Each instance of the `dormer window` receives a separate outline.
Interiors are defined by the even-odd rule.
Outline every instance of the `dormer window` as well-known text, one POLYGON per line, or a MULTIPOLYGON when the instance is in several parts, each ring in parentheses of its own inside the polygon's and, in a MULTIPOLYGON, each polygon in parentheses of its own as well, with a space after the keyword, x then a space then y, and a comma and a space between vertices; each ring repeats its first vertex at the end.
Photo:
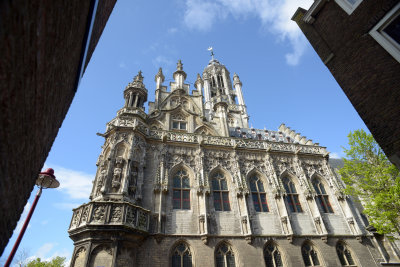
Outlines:
POLYGON ((172 116, 172 129, 177 130, 187 130, 187 123, 184 117, 180 115, 174 115, 176 116, 172 116))

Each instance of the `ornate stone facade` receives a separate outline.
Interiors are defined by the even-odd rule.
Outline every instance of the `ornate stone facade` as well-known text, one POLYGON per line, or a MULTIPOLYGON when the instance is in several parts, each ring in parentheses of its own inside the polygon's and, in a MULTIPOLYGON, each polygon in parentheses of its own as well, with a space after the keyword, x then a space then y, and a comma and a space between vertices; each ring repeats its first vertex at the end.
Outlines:
POLYGON ((183 64, 179 60, 169 92, 163 84, 164 78, 161 68, 155 77, 156 85, 155 101, 149 103, 149 112, 145 113, 143 105, 147 98, 147 92, 140 72, 124 91, 125 105, 108 125, 104 134, 105 142, 97 163, 98 168, 89 202, 75 209, 68 232, 76 245, 70 266, 300 266, 309 265, 336 266, 346 263, 350 266, 377 266, 383 248, 366 229, 362 218, 349 197, 343 194, 343 184, 329 166, 329 152, 282 124, 277 131, 253 129, 248 127, 248 116, 242 93, 242 85, 236 73, 233 78, 234 90, 226 67, 213 58, 195 83, 196 89, 190 94, 189 85, 184 83, 187 74, 183 71, 183 64))

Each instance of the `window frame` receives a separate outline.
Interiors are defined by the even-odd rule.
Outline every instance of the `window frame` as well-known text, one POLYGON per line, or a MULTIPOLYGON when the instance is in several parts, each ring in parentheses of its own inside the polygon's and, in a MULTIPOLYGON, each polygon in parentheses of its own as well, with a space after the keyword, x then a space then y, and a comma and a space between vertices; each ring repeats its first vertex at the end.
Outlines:
POLYGON ((329 200, 329 195, 326 190, 323 182, 319 178, 315 178, 312 180, 312 184, 317 195, 316 196, 319 206, 323 213, 334 213, 334 212, 329 200), (321 186, 322 188, 324 190, 321 190, 321 186))
POLYGON ((214 258, 216 267, 219 267, 217 259, 217 255, 222 255, 223 257, 223 266, 221 267, 231 267, 231 265, 228 265, 228 261, 227 256, 229 253, 232 257, 233 255, 233 261, 234 267, 236 266, 236 260, 235 253, 232 248, 232 246, 224 242, 222 242, 216 247, 215 252, 215 256, 214 258), (224 252, 220 249, 224 246, 227 248, 226 252, 224 252), (218 253, 221 252, 220 254, 218 253))
POLYGON ((267 193, 266 195, 264 184, 260 176, 261 175, 253 174, 255 175, 251 175, 249 179, 250 189, 251 198, 253 205, 254 210, 257 212, 269 212, 269 207, 267 199, 267 193), (254 195, 256 195, 258 204, 259 210, 257 210, 254 199, 254 195), (265 200, 266 210, 264 210, 264 208, 262 200, 261 195, 263 195, 265 200), (252 182, 254 181, 256 189, 257 190, 253 191, 252 186, 252 182), (263 191, 260 191, 259 185, 259 181, 262 185, 263 189, 263 191), (253 180, 256 179, 255 181, 253 180))
POLYGON ((290 211, 293 213, 299 213, 303 212, 303 209, 300 202, 299 195, 297 192, 297 190, 295 184, 292 180, 292 179, 287 176, 285 176, 282 178, 282 182, 284 186, 286 197, 286 201, 290 208, 290 211), (287 180, 288 181, 287 186, 285 186, 285 180, 287 180), (290 186, 290 182, 292 185, 294 186, 290 186), (294 188, 294 193, 293 191, 294 188))
POLYGON ((349 15, 351 15, 354 11, 363 1, 364 0, 355 0, 357 1, 353 4, 349 3, 349 1, 347 0, 335 0, 336 3, 349 15))
POLYGON ((384 31, 385 28, 396 18, 400 16, 400 3, 398 3, 368 32, 375 40, 377 42, 396 60, 400 63, 400 43, 398 43, 391 37, 386 33, 384 31))
POLYGON ((341 241, 338 241, 336 245, 336 250, 341 266, 346 267, 357 267, 357 261, 354 259, 352 251, 349 249, 345 242, 341 241), (348 256, 345 251, 348 251, 350 257, 354 264, 350 264, 348 256), (342 263, 341 257, 338 253, 342 253, 342 257, 345 262, 345 264, 342 263), (339 249, 338 245, 340 245, 344 248, 343 249, 339 249))
POLYGON ((212 175, 211 185, 212 183, 213 198, 213 202, 215 211, 223 211, 221 212, 227 211, 231 211, 231 205, 229 197, 229 191, 227 179, 225 175, 221 172, 219 171, 212 175), (215 204, 217 203, 215 195, 219 195, 220 205, 221 209, 217 209, 215 204), (224 204, 224 196, 227 196, 228 209, 225 209, 224 204), (221 185, 221 180, 225 180, 226 185, 226 189, 223 189, 221 185), (219 188, 216 189, 214 186, 214 180, 218 181, 219 188))
POLYGON ((184 265, 184 257, 187 252, 190 257, 191 262, 191 266, 193 266, 193 254, 189 246, 186 242, 180 242, 174 245, 171 255, 171 259, 170 266, 173 267, 183 267, 184 265), (177 255, 176 252, 177 252, 180 259, 180 263, 177 264, 179 265, 174 265, 174 256, 177 255), (184 245, 185 249, 182 251, 181 251, 177 248, 181 245, 184 245))
POLYGON ((281 251, 279 250, 277 245, 272 242, 268 242, 264 247, 263 252, 264 260, 266 267, 282 267, 285 265, 283 259, 281 251), (267 256, 271 257, 272 262, 272 266, 267 264, 267 256), (278 253, 281 265, 278 264, 280 263, 276 263, 276 258, 275 253, 278 253), (273 247, 273 250, 268 249, 268 247, 273 247))
POLYGON ((172 187, 172 205, 174 210, 190 210, 191 208, 191 203, 190 194, 191 190, 190 185, 190 179, 189 175, 185 169, 180 169, 174 174, 173 178, 172 187), (179 201, 180 207, 176 207, 175 204, 175 192, 179 192, 179 201), (190 200, 186 202, 188 203, 188 208, 184 207, 185 200, 184 199, 184 192, 187 192, 189 199, 190 200), (189 182, 189 183, 188 187, 183 187, 183 178, 187 178, 189 182), (176 178, 180 179, 180 187, 175 187, 175 180, 176 178), (180 177, 177 176, 180 175, 180 177))
POLYGON ((301 252, 303 260, 303 262, 306 267, 313 266, 323 266, 323 264, 320 257, 317 255, 319 254, 314 245, 310 242, 308 242, 306 241, 301 247, 301 252), (319 264, 315 264, 315 260, 313 257, 312 252, 314 252, 317 260, 319 264), (307 258, 309 261, 311 265, 307 265, 305 256, 307 256, 307 258), (310 250, 306 250, 305 246, 309 246, 310 250), (306 252, 306 255, 303 253, 306 252))

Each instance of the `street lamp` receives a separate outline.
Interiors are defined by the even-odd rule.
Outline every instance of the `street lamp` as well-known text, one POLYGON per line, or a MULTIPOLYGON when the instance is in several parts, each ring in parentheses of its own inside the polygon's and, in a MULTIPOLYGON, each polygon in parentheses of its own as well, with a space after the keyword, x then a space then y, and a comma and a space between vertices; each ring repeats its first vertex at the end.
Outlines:
POLYGON ((40 172, 38 177, 36 181, 36 184, 39 188, 27 217, 25 220, 24 224, 16 241, 8 258, 4 266, 5 267, 9 267, 12 261, 20 243, 28 225, 42 192, 42 189, 52 188, 56 188, 59 187, 60 183, 59 182, 54 175, 54 170, 51 168, 47 168, 44 172, 40 172))

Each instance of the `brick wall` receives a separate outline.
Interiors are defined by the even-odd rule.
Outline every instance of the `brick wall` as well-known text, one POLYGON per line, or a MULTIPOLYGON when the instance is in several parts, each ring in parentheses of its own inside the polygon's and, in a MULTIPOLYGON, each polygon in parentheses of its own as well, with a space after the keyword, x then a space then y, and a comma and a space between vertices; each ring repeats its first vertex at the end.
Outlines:
POLYGON ((373 27, 398 1, 394 0, 384 0, 378 1, 364 0, 350 16, 333 1, 326 2, 322 8, 315 16, 315 20, 312 25, 305 23, 302 18, 306 11, 300 9, 294 19, 318 54, 325 63, 331 53, 333 57, 326 65, 353 105, 375 138, 384 150, 387 156, 390 157, 396 154, 400 157, 400 104, 400 64, 370 36, 369 32, 373 27))

